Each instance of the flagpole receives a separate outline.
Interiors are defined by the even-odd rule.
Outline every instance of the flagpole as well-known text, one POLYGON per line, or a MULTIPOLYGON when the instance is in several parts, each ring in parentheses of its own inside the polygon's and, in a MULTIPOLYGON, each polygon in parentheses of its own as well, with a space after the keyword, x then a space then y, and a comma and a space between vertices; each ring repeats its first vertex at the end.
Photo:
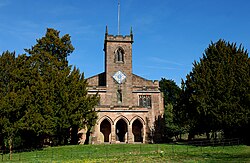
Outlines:
POLYGON ((120 35, 120 0, 118 0, 118 35, 120 35))

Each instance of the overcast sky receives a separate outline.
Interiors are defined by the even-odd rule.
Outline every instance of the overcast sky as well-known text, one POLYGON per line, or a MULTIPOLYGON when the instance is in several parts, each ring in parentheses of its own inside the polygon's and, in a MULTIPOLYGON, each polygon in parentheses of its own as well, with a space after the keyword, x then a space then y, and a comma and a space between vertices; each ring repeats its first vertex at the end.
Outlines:
MULTIPOLYGON (((132 26, 134 35, 133 52, 133 73, 148 79, 155 80, 159 80, 162 78, 173 79, 179 85, 181 81, 192 69, 192 63, 200 58, 205 50, 212 41, 215 42, 221 38, 231 42, 244 45, 245 49, 250 49, 250 0, 140 0, 121 0, 121 6, 120 23, 122 35, 128 35, 132 26)), ((14 51, 18 54, 24 53, 24 48, 29 48, 35 44, 37 39, 43 37, 47 28, 54 28, 61 31, 61 36, 65 34, 70 34, 75 51, 69 58, 70 64, 74 65, 85 73, 85 77, 89 77, 104 71, 104 55, 103 48, 105 29, 106 24, 109 30, 109 34, 117 35, 117 8, 118 0, 0 0, 0 53, 7 50, 14 51)))

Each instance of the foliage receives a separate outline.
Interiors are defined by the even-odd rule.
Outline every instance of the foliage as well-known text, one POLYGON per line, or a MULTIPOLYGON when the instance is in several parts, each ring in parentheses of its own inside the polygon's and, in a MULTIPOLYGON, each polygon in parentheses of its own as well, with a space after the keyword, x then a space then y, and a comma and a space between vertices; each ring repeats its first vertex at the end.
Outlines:
POLYGON ((176 84, 173 80, 170 80, 163 78, 159 81, 161 93, 162 91, 164 95, 164 101, 165 111, 164 115, 165 127, 165 131, 164 129, 165 134, 164 134, 167 139, 171 139, 174 135, 176 139, 182 138, 177 136, 181 136, 185 131, 185 128, 180 126, 179 124, 177 114, 178 110, 177 106, 177 102, 179 98, 181 90, 176 84))
POLYGON ((0 122, 1 138, 8 138, 4 141, 8 146, 10 150, 11 153, 12 151, 12 147, 14 143, 15 137, 22 125, 21 119, 25 113, 25 100, 27 96, 27 94, 25 94, 25 89, 24 91, 21 87, 22 81, 22 77, 20 74, 20 65, 19 63, 24 59, 21 55, 19 59, 15 59, 15 53, 11 53, 7 51, 3 53, 0 57, 0 75, 1 73, 0 80, 0 122))
POLYGON ((249 105, 250 101, 250 60, 247 53, 242 46, 237 47, 235 43, 230 43, 223 40, 218 41, 209 45, 199 62, 195 61, 191 72, 187 75, 186 80, 183 84, 183 91, 181 94, 181 100, 178 105, 182 108, 182 114, 184 118, 187 114, 187 120, 191 127, 191 132, 198 133, 206 132, 209 139, 208 133, 223 130, 225 135, 229 137, 241 137, 248 134, 244 131, 247 127, 249 131, 250 109, 249 105))
POLYGON ((159 83, 160 87, 160 91, 163 92, 164 96, 164 104, 170 104, 175 105, 179 96, 181 90, 176 84, 173 80, 169 80, 164 78, 162 78, 159 83))
POLYGON ((72 53, 74 49, 72 45, 68 34, 59 38, 59 31, 52 29, 47 29, 46 35, 40 39, 37 40, 37 44, 30 49, 25 49, 30 55, 20 55, 15 58, 15 53, 5 52, 0 56, 0 125, 1 134, 0 138, 4 138, 9 140, 10 149, 15 137, 21 137, 20 145, 24 144, 28 147, 44 145, 44 140, 52 141, 53 144, 66 144, 69 142, 76 145, 78 139, 77 134, 78 129, 85 126, 90 127, 95 124, 96 115, 94 108, 97 103, 98 99, 97 95, 91 97, 87 95, 87 83, 82 73, 76 68, 68 65, 67 57, 72 53))

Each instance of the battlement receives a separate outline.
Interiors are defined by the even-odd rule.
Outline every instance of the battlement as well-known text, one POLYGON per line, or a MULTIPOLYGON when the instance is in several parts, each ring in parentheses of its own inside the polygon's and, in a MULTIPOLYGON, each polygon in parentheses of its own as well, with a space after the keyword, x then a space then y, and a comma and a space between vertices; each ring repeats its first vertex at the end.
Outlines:
POLYGON ((108 29, 106 25, 105 40, 105 42, 129 42, 133 43, 133 36, 132 29, 131 27, 130 35, 124 35, 126 36, 120 35, 112 35, 108 34, 108 29))
POLYGON ((124 35, 126 36, 118 35, 106 35, 105 40, 105 41, 114 42, 133 42, 133 37, 130 35, 124 35))

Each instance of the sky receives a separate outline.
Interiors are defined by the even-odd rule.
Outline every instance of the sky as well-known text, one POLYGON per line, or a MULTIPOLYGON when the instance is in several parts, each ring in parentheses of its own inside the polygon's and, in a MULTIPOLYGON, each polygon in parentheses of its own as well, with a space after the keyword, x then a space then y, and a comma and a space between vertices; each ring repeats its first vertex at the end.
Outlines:
MULTIPOLYGON (((132 26, 134 37, 134 41, 132 49, 133 65, 133 73, 151 80, 160 80, 163 78, 174 80, 179 86, 181 82, 192 69, 192 63, 199 60, 207 47, 211 42, 215 42, 221 39, 243 45, 246 49, 250 49, 250 0, 141 0, 120 0, 120 35, 129 35, 132 26)), ((25 53, 24 49, 29 48, 36 44, 36 40, 44 36, 47 28, 53 28, 60 31, 60 36, 70 34, 72 43, 75 48, 74 52, 68 58, 70 64, 75 66, 84 73, 86 78, 95 75, 104 71, 104 54, 103 50, 104 42, 105 28, 107 24, 109 34, 117 35, 118 31, 118 0, 0 0, 0 54, 6 50, 15 51, 17 55, 25 53)))

